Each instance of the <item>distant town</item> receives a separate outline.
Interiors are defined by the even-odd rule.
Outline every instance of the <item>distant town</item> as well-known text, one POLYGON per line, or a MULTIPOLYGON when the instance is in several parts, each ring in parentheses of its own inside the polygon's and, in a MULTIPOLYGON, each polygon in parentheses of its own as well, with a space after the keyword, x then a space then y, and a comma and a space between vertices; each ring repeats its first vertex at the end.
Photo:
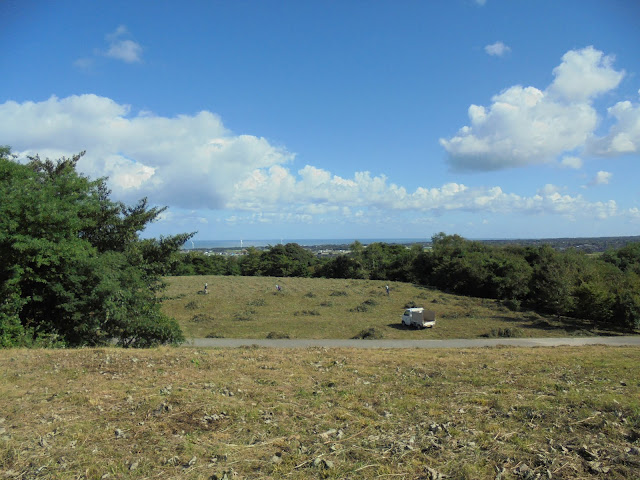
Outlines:
MULTIPOLYGON (((601 253, 611 249, 619 249, 630 243, 640 242, 640 236, 623 236, 620 237, 559 238, 539 239, 485 239, 476 241, 496 246, 516 245, 521 246, 536 246, 546 244, 551 245, 555 250, 563 251, 571 248, 589 254, 601 253)), ((245 255, 250 248, 262 251, 270 249, 271 245, 251 247, 219 247, 210 248, 192 247, 184 246, 181 252, 200 251, 206 255, 239 256, 245 255)), ((319 257, 334 257, 350 253, 350 244, 337 244, 329 243, 302 246, 319 257)), ((408 249, 417 244, 426 250, 431 248, 431 241, 404 241, 400 242, 390 241, 384 243, 405 245, 408 249)), ((364 247, 368 245, 365 241, 361 241, 364 247)))

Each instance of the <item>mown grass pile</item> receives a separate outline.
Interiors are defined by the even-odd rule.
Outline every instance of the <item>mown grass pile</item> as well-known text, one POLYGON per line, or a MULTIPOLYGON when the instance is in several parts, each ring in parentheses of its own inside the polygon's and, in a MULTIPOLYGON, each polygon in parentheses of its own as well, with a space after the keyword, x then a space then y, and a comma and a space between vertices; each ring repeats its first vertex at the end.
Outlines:
POLYGON ((163 313, 177 319, 186 337, 264 338, 277 333, 293 338, 353 338, 368 329, 375 329, 384 339, 419 339, 474 338, 485 336, 496 336, 496 332, 509 332, 509 336, 538 337, 580 335, 617 334, 610 329, 595 325, 591 322, 543 315, 530 311, 513 311, 495 300, 452 295, 406 283, 369 280, 218 276, 165 277, 169 285, 165 293, 167 299, 163 304, 163 313), (401 316, 406 306, 420 306, 436 312, 437 323, 435 328, 419 331, 401 326, 401 316), (390 285, 390 295, 386 295, 386 284, 390 285), (204 294, 204 283, 208 284, 208 293, 204 294), (276 291, 276 284, 282 288, 276 291))
POLYGON ((504 348, 463 350, 370 350, 331 349, 283 350, 256 348, 199 350, 190 348, 145 350, 87 349, 69 351, 17 350, 0 351, 0 477, 5 478, 115 479, 120 478, 386 478, 519 479, 638 478, 640 474, 640 378, 637 372, 639 348, 592 346, 524 349, 504 348))

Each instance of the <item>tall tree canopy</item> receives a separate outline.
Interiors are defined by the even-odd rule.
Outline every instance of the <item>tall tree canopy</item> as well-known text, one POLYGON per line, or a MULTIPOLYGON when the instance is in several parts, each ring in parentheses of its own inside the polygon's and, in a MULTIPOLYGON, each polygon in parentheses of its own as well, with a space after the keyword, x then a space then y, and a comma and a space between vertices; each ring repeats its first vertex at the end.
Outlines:
POLYGON ((30 156, 27 165, 16 162, 7 146, 0 150, 0 311, 0 346, 24 345, 45 340, 75 346, 104 344, 114 340, 125 346, 147 346, 163 343, 176 343, 183 339, 177 322, 161 313, 158 293, 164 286, 160 276, 167 271, 173 255, 192 234, 184 234, 158 239, 141 239, 138 234, 165 209, 149 207, 145 198, 132 207, 112 200, 104 179, 92 180, 76 172, 76 165, 83 153, 56 161, 30 156))

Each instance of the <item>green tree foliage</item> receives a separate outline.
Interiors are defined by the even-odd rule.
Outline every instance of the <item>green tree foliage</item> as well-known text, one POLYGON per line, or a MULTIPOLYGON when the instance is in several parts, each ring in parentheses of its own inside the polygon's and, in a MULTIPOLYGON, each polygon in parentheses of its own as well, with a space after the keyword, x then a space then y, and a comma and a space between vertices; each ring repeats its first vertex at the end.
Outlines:
POLYGON ((362 261, 365 268, 368 272, 368 278, 373 279, 378 279, 382 280, 389 279, 391 270, 395 270, 395 278, 398 274, 398 269, 401 269, 401 258, 407 253, 406 247, 402 245, 394 245, 378 242, 374 242, 365 247, 362 253, 362 261), (400 263, 395 264, 396 260, 400 263))
POLYGON ((345 255, 340 255, 329 260, 325 263, 315 272, 317 277, 334 278, 347 278, 360 279, 364 278, 364 270, 359 260, 345 255))
POLYGON ((287 277, 308 277, 311 273, 310 267, 314 263, 315 259, 314 255, 308 250, 295 243, 288 243, 285 245, 279 245, 273 246, 262 252, 260 260, 260 274, 266 276, 287 277))
POLYGON ((536 249, 531 258, 533 270, 530 282, 530 293, 528 297, 529 303, 539 310, 549 313, 560 315, 566 315, 570 313, 574 304, 572 294, 574 283, 574 277, 571 270, 571 264, 567 256, 556 251, 547 244, 536 249))
POLYGON ((0 153, 0 274, 0 345, 26 345, 49 339, 73 346, 106 344, 113 339, 126 346, 146 346, 162 343, 176 343, 183 339, 177 323, 161 313, 157 294, 163 287, 161 276, 169 270, 174 253, 192 235, 186 234, 158 239, 139 239, 139 233, 165 209, 149 207, 145 199, 130 207, 111 200, 104 179, 92 180, 76 172, 76 165, 83 153, 56 161, 31 156, 27 165, 17 163, 6 147, 0 153))
POLYGON ((609 251, 603 254, 602 259, 605 261, 614 265, 623 271, 628 271, 633 272, 638 275, 640 275, 640 242, 631 243, 623 247, 616 251, 609 251))
POLYGON ((490 247, 479 242, 468 241, 457 235, 448 236, 442 233, 433 237, 432 250, 418 254, 413 260, 413 274, 417 282, 459 294, 501 299, 516 305, 521 303, 541 312, 578 317, 625 328, 638 328, 640 324, 640 278, 636 272, 640 267, 640 244, 631 244, 617 251, 607 253, 601 258, 587 256, 570 249, 561 253, 546 245, 535 247, 490 247))
POLYGON ((182 252, 176 254, 174 263, 169 273, 171 275, 183 276, 190 275, 239 275, 240 271, 235 257, 227 257, 220 255, 206 255, 202 252, 198 251, 191 251, 186 253, 182 252))

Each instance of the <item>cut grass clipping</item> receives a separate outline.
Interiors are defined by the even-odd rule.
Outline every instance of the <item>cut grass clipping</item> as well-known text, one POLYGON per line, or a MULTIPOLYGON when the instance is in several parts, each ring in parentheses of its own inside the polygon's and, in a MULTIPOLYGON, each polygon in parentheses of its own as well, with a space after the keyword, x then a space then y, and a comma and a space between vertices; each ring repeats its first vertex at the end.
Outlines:
POLYGON ((640 474, 640 348, 591 346, 524 349, 377 350, 327 349, 190 349, 119 350, 114 348, 67 350, 0 350, 0 478, 6 479, 202 479, 307 478, 412 479, 634 479, 640 474))

